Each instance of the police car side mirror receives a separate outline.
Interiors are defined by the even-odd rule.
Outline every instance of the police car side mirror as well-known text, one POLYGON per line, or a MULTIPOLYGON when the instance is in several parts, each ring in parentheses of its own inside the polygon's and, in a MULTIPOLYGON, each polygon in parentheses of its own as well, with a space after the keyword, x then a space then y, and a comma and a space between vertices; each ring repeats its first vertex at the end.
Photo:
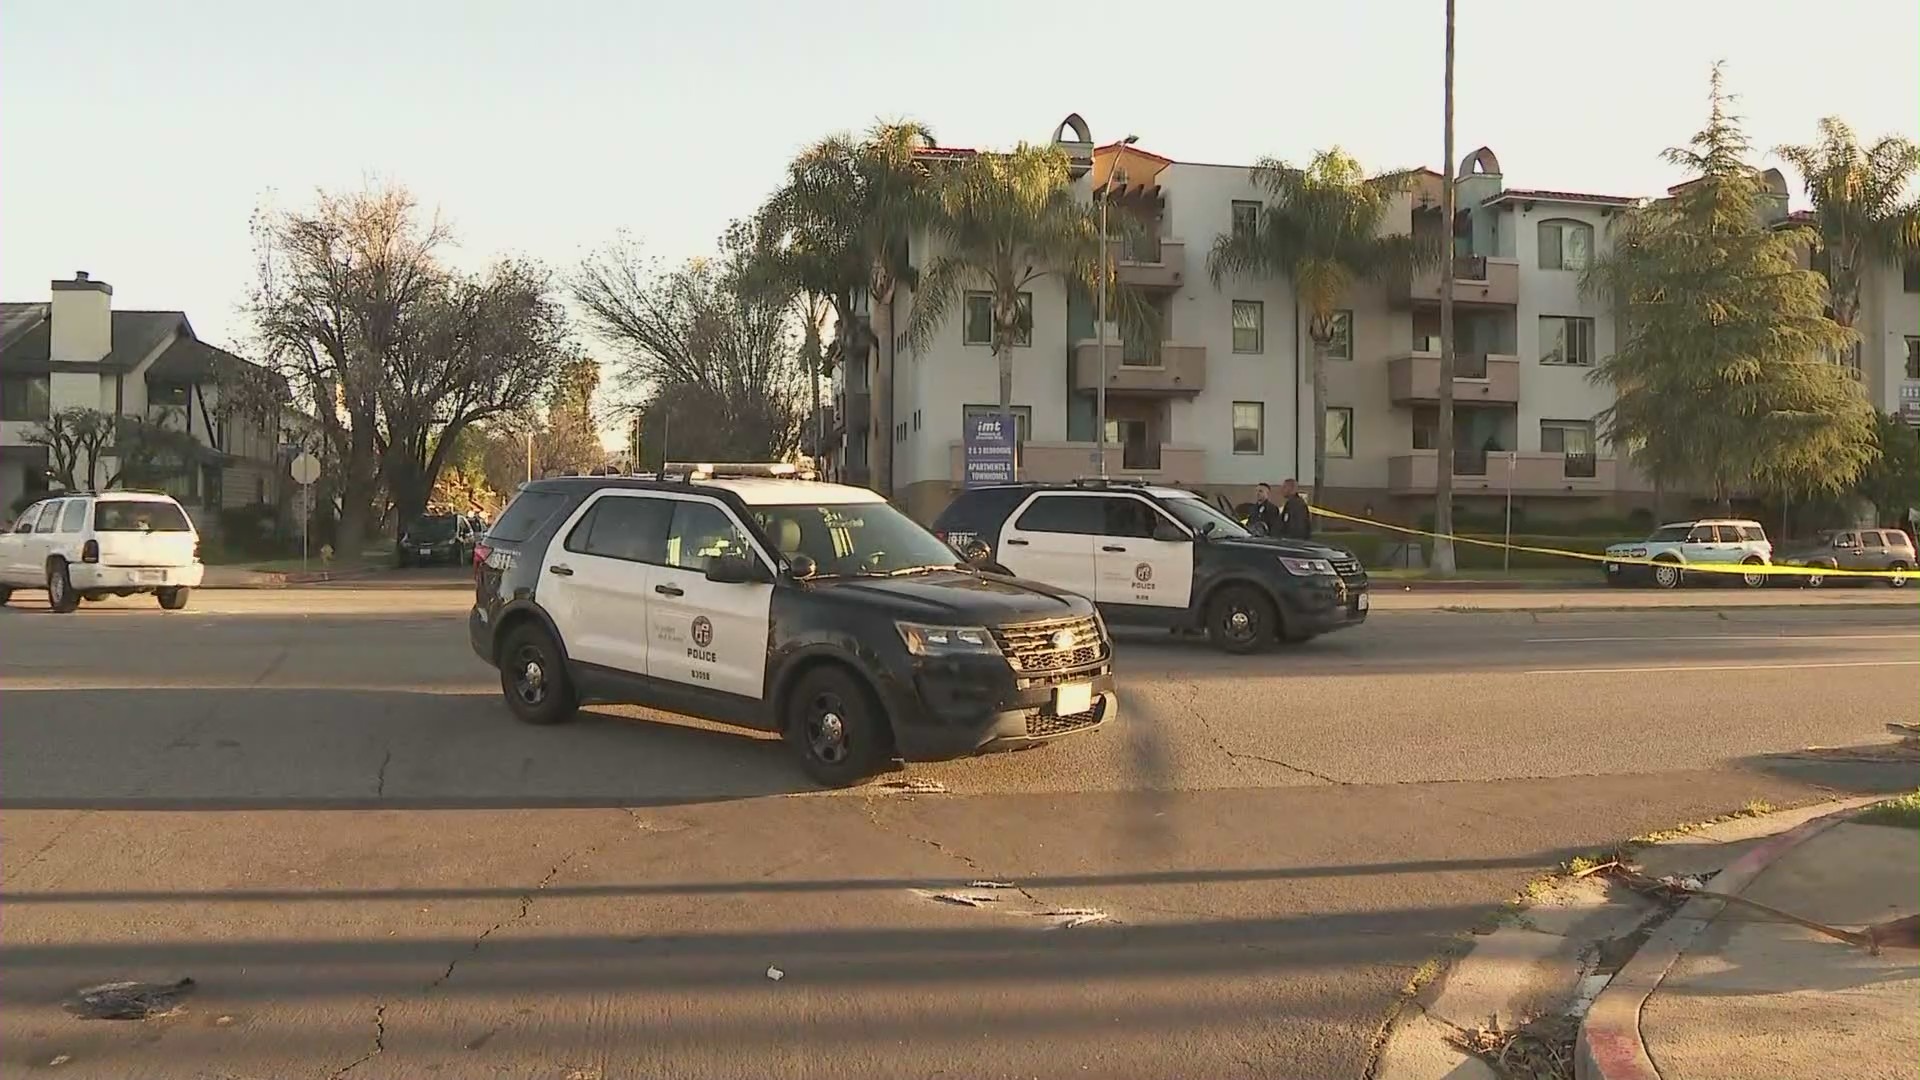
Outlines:
POLYGON ((977 567, 984 566, 991 561, 991 548, 985 543, 977 538, 959 546, 958 552, 967 564, 977 567))
POLYGON ((805 580, 814 576, 818 571, 817 562, 809 556, 802 554, 787 555, 788 570, 789 576, 795 580, 805 580))
POLYGON ((718 558, 709 563, 705 573, 707 581, 725 584, 765 583, 766 577, 762 566, 756 558, 735 556, 718 558))

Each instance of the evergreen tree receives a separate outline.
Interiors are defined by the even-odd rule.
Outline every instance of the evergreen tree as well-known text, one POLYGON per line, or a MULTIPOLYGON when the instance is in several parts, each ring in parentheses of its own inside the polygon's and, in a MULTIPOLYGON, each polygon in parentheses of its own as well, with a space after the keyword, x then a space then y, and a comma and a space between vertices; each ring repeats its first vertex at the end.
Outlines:
POLYGON ((1803 230, 1770 228, 1760 215, 1760 180, 1745 159, 1750 147, 1715 68, 1709 121, 1687 146, 1667 151, 1666 159, 1698 177, 1672 197, 1629 213, 1617 228, 1612 251, 1589 271, 1585 286, 1611 296, 1621 317, 1621 345, 1598 365, 1592 378, 1611 387, 1617 400, 1599 417, 1610 442, 1634 448, 1637 463, 1659 482, 1702 486, 1725 508, 1735 494, 1775 491, 1839 492, 1853 483, 1875 456, 1874 412, 1847 370, 1835 362, 1854 335, 1828 316, 1826 284, 1818 274, 1798 267, 1797 256, 1813 238, 1803 230))

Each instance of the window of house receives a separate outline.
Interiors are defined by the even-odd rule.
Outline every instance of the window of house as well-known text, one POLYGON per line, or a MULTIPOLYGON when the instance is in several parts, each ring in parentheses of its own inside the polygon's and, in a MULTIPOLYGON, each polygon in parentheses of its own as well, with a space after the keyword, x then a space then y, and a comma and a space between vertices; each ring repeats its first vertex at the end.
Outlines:
POLYGON ((1547 220, 1538 225, 1539 251, 1540 269, 1582 271, 1592 266, 1593 230, 1591 224, 1569 220, 1547 220))
POLYGON ((1857 341, 1844 348, 1839 361, 1855 381, 1864 381, 1863 358, 1863 342, 1857 341))
POLYGON ((149 384, 149 404, 185 407, 189 402, 189 387, 182 384, 149 384))
POLYGON ((50 417, 49 377, 44 375, 9 377, 0 380, 0 419, 18 421, 44 421, 50 417))
POLYGON ((1347 361, 1353 360, 1353 312, 1349 310, 1339 310, 1331 313, 1332 334, 1326 355, 1328 360, 1347 361))
POLYGON ((1237 401, 1232 404, 1232 426, 1233 452, 1237 454, 1262 454, 1264 450, 1264 403, 1237 401))
POLYGON ((1903 290, 1908 293, 1920 293, 1920 257, 1915 257, 1902 260, 1902 276, 1903 290))
POLYGON ((1412 410, 1411 422, 1412 426, 1412 448, 1416 450, 1437 450, 1438 409, 1433 406, 1415 406, 1412 410))
POLYGON ((1541 364, 1591 367, 1593 362, 1594 342, 1594 319, 1586 317, 1543 316, 1540 320, 1541 364))
POLYGON ((1264 351, 1264 302, 1235 300, 1232 304, 1233 348, 1234 353, 1258 354, 1264 351))
POLYGON ((1354 410, 1349 407, 1328 407, 1326 414, 1326 452, 1328 457, 1353 458, 1353 424, 1354 410))
POLYGON ((1906 349, 1905 378, 1920 380, 1920 337, 1910 336, 1905 338, 1906 349))
MULTIPOLYGON (((992 346, 993 341, 993 323, 992 294, 984 291, 972 291, 964 295, 964 345, 992 346)), ((1031 346, 1033 301, 1031 292, 1020 292, 1017 298, 1019 324, 1013 344, 1022 347, 1031 346)))
POLYGON ((1541 452, 1571 456, 1591 455, 1594 450, 1594 423, 1589 420, 1541 420, 1540 425, 1541 452))
POLYGON ((1231 230, 1233 235, 1238 236, 1250 235, 1257 231, 1258 222, 1262 207, 1261 202, 1246 200, 1234 200, 1231 205, 1231 230))
MULTIPOLYGON (((1011 410, 1015 423, 1017 443, 1024 443, 1030 440, 1032 407, 1024 405, 1014 405, 1011 410)), ((997 405, 964 405, 963 410, 963 421, 962 430, 965 431, 971 418, 977 415, 990 416, 998 416, 1002 409, 997 405)))

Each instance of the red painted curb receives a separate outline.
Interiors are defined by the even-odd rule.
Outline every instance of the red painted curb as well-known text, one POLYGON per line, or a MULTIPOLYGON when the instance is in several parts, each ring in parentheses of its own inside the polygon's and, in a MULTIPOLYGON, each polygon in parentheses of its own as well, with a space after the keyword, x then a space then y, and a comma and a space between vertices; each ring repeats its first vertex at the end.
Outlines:
MULTIPOLYGON (((1722 901, 1699 897, 1688 902, 1635 952, 1594 1001, 1580 1027, 1576 1042, 1575 1080, 1662 1080, 1647 1050, 1639 1026, 1644 1005, 1679 958, 1725 905, 1722 901)), ((1738 896, 1768 867, 1797 845, 1854 815, 1856 806, 1818 817, 1767 839, 1724 868, 1711 882, 1713 890, 1738 896)))

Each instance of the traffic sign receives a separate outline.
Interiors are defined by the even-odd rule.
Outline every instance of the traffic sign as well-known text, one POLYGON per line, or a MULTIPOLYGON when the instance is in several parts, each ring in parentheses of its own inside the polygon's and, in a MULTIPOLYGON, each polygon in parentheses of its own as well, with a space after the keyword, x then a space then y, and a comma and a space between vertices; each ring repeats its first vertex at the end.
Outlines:
POLYGON ((295 482, 303 486, 311 485, 318 479, 321 469, 319 461, 310 453, 300 453, 292 462, 290 467, 291 475, 295 482))

